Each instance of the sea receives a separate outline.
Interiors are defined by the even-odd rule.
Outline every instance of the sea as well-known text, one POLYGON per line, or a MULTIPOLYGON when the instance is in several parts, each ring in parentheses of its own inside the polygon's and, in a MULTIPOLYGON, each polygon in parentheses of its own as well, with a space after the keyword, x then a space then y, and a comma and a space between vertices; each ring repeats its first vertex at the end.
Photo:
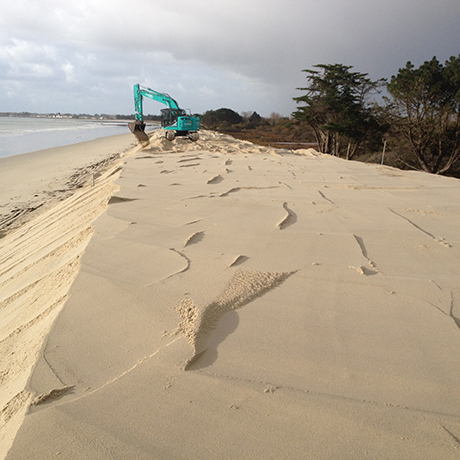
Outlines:
MULTIPOLYGON (((31 152, 48 148, 78 143, 102 137, 129 133, 128 122, 115 120, 96 120, 56 118, 14 117, 0 117, 0 158, 13 155, 31 152)), ((151 125, 146 129, 153 129, 151 125)))

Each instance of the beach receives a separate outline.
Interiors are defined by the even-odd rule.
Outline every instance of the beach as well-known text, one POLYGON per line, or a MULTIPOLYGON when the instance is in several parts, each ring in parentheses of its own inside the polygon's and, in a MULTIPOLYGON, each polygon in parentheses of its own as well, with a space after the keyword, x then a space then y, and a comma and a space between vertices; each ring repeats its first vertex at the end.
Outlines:
POLYGON ((171 144, 154 131, 148 147, 137 146, 130 134, 0 160, 1 195, 0 246, 0 408, 0 459, 186 459, 289 459, 387 458, 458 459, 460 444, 460 362, 460 295, 459 268, 460 182, 456 179, 343 160, 308 149, 293 151, 259 146, 203 129, 199 142, 178 139, 171 144))
POLYGON ((2 185, 0 193, 0 232, 4 233, 19 226, 24 222, 70 196, 78 189, 92 181, 93 175, 97 177, 101 170, 121 157, 126 151, 136 146, 131 134, 122 135, 110 136, 70 145, 40 150, 35 152, 8 156, 0 159, 0 181, 2 185))

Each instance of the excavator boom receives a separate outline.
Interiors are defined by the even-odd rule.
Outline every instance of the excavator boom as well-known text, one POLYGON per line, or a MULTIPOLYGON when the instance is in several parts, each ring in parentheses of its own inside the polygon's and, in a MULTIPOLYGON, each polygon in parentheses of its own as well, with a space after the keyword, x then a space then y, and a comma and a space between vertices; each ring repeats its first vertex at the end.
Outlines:
POLYGON ((141 122, 143 122, 143 97, 147 97, 154 100, 162 103, 166 105, 171 109, 180 109, 176 101, 166 93, 160 93, 151 89, 146 87, 142 87, 137 83, 134 87, 135 116, 135 118, 141 122))

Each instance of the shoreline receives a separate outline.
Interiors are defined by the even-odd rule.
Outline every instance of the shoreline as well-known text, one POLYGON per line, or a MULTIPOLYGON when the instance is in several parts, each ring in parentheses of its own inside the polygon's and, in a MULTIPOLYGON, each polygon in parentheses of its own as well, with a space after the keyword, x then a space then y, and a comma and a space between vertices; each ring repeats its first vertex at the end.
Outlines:
MULTIPOLYGON (((25 117, 19 122, 15 121, 16 117, 4 117, 0 124, 0 158, 8 157, 57 147, 61 147, 99 139, 100 138, 115 136, 129 133, 128 120, 111 120, 61 119, 25 117)), ((149 124, 148 129, 152 130, 156 129, 156 124, 149 124)))
POLYGON ((87 141, 39 150, 0 158, 0 182, 2 186, 0 193, 0 239, 32 218, 50 208, 92 180, 93 174, 97 176, 125 153, 137 146, 137 141, 131 133, 103 137, 87 141))

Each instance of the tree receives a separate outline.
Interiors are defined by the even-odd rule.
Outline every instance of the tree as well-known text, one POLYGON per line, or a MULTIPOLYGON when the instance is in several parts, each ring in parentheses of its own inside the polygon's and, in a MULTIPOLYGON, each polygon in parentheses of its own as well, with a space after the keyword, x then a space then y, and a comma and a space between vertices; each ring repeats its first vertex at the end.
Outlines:
POLYGON ((255 111, 247 118, 248 122, 246 126, 246 128, 251 129, 253 129, 262 124, 263 120, 261 116, 256 112, 255 111))
POLYGON ((306 88, 296 88, 308 92, 304 95, 293 99, 301 105, 293 115, 297 119, 307 123, 314 131, 320 151, 324 153, 330 153, 340 156, 341 140, 347 142, 347 158, 351 158, 363 142, 371 135, 384 130, 375 116, 373 108, 368 102, 368 97, 372 94, 377 92, 384 83, 383 79, 374 82, 367 78, 367 74, 349 71, 354 67, 340 64, 322 65, 313 66, 321 70, 305 70, 309 84, 306 88))
POLYGON ((229 123, 231 125, 241 123, 243 119, 239 114, 231 109, 227 108, 222 108, 215 110, 210 110, 205 112, 201 119, 203 123, 208 125, 215 126, 219 125, 225 122, 229 123))
POLYGON ((434 56, 431 61, 424 62, 417 70, 409 60, 404 68, 400 69, 397 75, 392 77, 387 87, 392 98, 387 107, 392 125, 409 141, 411 150, 421 168, 428 173, 442 174, 448 172, 460 160, 460 121, 459 117, 460 99, 460 56, 450 58, 443 66, 434 56))

